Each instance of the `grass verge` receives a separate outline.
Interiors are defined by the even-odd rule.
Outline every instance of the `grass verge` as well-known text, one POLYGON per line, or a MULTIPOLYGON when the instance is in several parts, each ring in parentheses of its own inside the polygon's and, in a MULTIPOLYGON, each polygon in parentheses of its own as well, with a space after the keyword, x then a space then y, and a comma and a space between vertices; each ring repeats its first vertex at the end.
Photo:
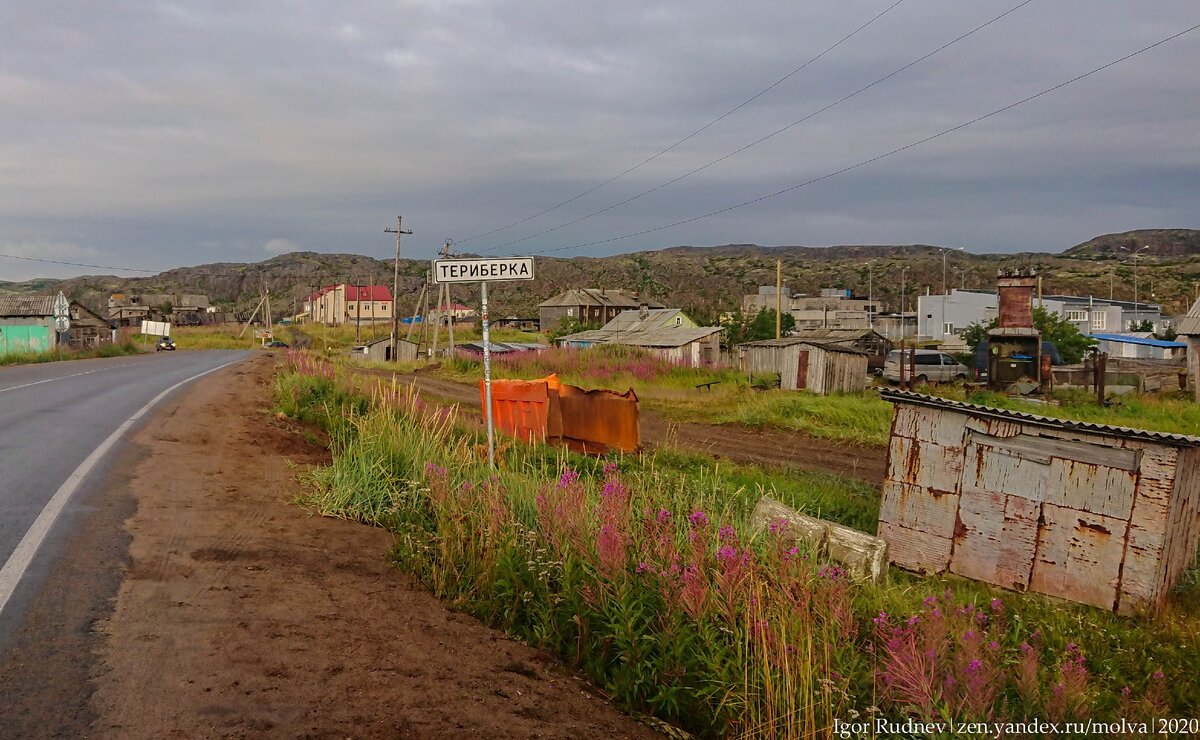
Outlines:
POLYGON ((828 477, 796 474, 790 488, 778 472, 718 464, 698 456, 670 452, 597 460, 538 445, 504 444, 499 471, 486 468, 479 437, 459 426, 451 409, 428 405, 396 385, 380 384, 366 394, 347 383, 331 365, 294 354, 292 370, 276 379, 276 401, 283 412, 329 429, 335 462, 312 475, 313 492, 304 502, 322 513, 384 526, 396 533, 396 563, 417 574, 438 597, 578 666, 620 703, 707 736, 796 737, 828 733, 833 720, 874 715, 965 720, 1120 718, 1144 722, 1155 716, 1189 716, 1200 703, 1200 682, 1193 671, 1200 648, 1200 580, 1191 573, 1163 615, 1126 618, 1036 595, 1004 592, 977 583, 893 573, 880 585, 853 582, 840 568, 816 560, 770 533, 750 533, 746 522, 755 501, 766 490, 810 511, 869 530, 874 516, 874 491, 828 477))
POLYGON ((0 366, 42 363, 70 360, 136 355, 142 353, 142 349, 132 343, 107 343, 91 349, 83 350, 53 350, 45 352, 19 352, 0 355, 0 366))

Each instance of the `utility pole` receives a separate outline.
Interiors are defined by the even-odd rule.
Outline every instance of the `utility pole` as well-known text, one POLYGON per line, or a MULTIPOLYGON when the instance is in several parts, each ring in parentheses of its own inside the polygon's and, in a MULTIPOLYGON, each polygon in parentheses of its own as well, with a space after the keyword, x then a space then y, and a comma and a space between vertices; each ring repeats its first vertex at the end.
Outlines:
MULTIPOLYGON (((446 302, 449 313, 448 337, 449 343, 449 357, 453 357, 455 352, 455 314, 450 292, 451 288, 450 283, 445 283, 446 302)), ((443 249, 443 257, 449 260, 451 241, 447 239, 444 244, 443 249)))
POLYGON ((875 311, 875 307, 873 301, 873 267, 876 260, 871 260, 867 263, 869 270, 868 312, 869 324, 869 328, 873 330, 873 318, 875 311))
POLYGON ((776 319, 775 336, 776 340, 781 339, 781 321, 782 299, 782 263, 781 259, 777 259, 776 305, 776 319))
POLYGON ((401 250, 401 236, 405 234, 412 234, 412 231, 404 231, 402 227, 402 215, 397 215, 397 229, 385 229, 385 233, 396 233, 396 253, 394 265, 392 308, 393 316, 391 338, 391 360, 396 363, 398 356, 398 324, 399 318, 396 303, 398 295, 399 262, 401 250))

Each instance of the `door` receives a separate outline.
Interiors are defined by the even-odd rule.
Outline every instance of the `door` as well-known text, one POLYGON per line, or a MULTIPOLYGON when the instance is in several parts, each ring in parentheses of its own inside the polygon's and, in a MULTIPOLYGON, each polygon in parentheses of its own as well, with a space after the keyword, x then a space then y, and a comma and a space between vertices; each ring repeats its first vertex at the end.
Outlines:
POLYGON ((806 389, 807 385, 808 368, 809 360, 809 350, 800 350, 798 353, 798 364, 796 386, 797 390, 806 389))

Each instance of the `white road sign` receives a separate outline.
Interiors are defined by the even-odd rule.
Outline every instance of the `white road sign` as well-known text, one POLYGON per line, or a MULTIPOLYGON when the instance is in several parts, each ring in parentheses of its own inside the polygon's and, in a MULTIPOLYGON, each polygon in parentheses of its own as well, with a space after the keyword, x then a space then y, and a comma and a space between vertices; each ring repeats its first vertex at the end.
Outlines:
POLYGON ((70 305, 68 300, 62 292, 59 292, 53 304, 53 315, 57 318, 69 318, 69 311, 70 305))
POLYGON ((55 329, 59 332, 67 332, 70 328, 70 321, 68 316, 56 316, 54 319, 55 329))
POLYGON ((435 283, 492 282, 534 279, 534 261, 532 257, 514 257, 510 258, 438 259, 433 261, 433 275, 435 283))

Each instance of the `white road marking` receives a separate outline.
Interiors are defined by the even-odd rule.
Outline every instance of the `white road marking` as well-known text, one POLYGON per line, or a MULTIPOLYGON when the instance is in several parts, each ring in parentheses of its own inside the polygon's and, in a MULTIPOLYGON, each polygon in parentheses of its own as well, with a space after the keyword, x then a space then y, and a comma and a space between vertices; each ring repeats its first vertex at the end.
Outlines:
POLYGON ((46 379, 9 387, 0 388, 0 393, 29 387, 37 385, 99 372, 123 368, 132 367, 139 365, 151 364, 151 360, 144 363, 129 363, 100 368, 92 370, 46 379))
POLYGON ((171 392, 184 385, 201 377, 243 361, 242 358, 205 371, 174 384, 158 394, 110 434, 68 477, 50 499, 0 570, 0 613, 4 609, 39 548, 46 538, 56 520, 75 491, 95 466, 131 426, 171 392))

